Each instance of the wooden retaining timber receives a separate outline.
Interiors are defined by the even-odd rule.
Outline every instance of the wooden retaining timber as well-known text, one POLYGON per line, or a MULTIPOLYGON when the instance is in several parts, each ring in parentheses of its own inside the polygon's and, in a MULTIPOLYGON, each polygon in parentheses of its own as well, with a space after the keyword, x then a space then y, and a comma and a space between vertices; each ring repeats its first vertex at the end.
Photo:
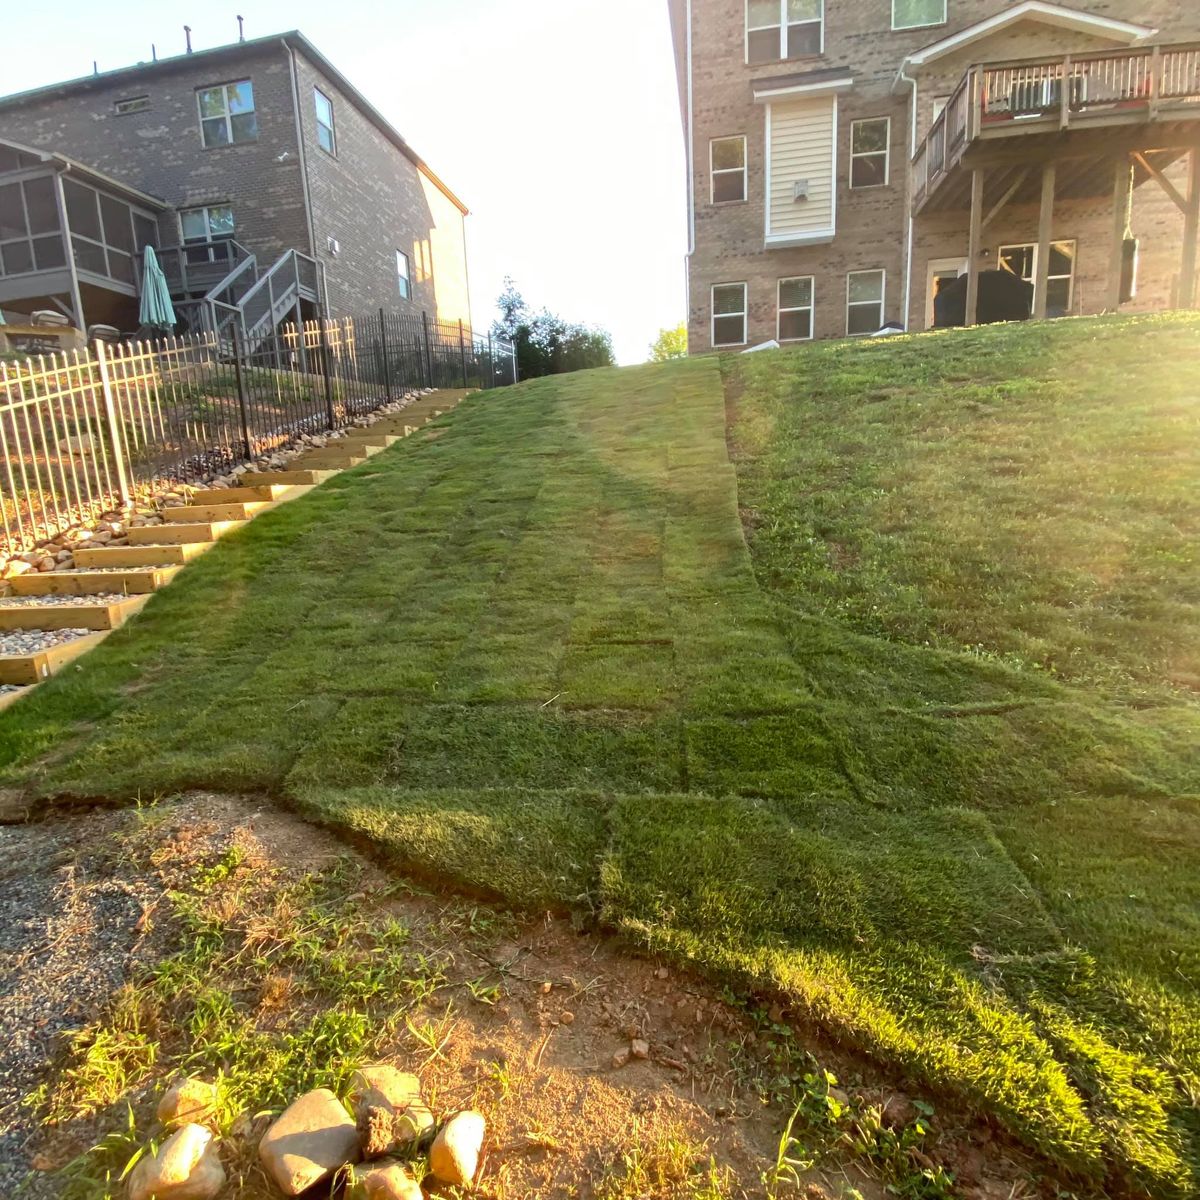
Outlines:
POLYGON ((197 522, 199 523, 150 526, 131 528, 128 532, 129 545, 147 545, 177 543, 182 544, 190 544, 206 542, 214 542, 227 533, 241 526, 245 522, 197 522))
POLYGON ((151 593, 168 584, 183 567, 170 566, 107 572, 82 570, 19 576, 10 581, 14 595, 82 595, 118 592, 132 595, 151 593))
POLYGON ((0 630, 55 630, 67 628, 81 628, 97 631, 110 631, 119 627, 143 608, 150 598, 150 594, 142 594, 111 603, 88 603, 82 599, 79 604, 48 606, 0 606, 0 630))
POLYGON ((107 630, 90 634, 73 640, 29 655, 15 656, 0 656, 0 684, 21 685, 32 685, 48 678, 68 663, 92 649, 111 632, 107 630))

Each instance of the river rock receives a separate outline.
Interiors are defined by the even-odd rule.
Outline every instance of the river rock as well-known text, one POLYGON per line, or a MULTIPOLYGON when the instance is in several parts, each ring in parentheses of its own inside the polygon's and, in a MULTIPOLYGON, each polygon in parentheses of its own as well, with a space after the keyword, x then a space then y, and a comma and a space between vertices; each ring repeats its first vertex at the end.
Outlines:
POLYGON ((185 1124, 165 1141, 154 1156, 141 1159, 131 1174, 128 1189, 129 1200, 212 1200, 225 1185, 225 1173, 216 1150, 211 1131, 197 1124, 185 1124))
POLYGON ((397 1162, 379 1164, 358 1177, 355 1194, 363 1196, 363 1200, 424 1200, 422 1189, 419 1184, 409 1173, 404 1164, 397 1162))
POLYGON ((443 1127, 433 1142, 430 1153, 430 1169, 439 1182, 457 1186, 471 1187, 476 1173, 486 1128, 485 1118, 479 1112, 469 1110, 456 1113, 443 1127))
POLYGON ((360 1151, 356 1125, 335 1095, 327 1089, 317 1089, 295 1100, 270 1127, 259 1144, 259 1159, 284 1196, 296 1196, 332 1175, 346 1164, 359 1161, 360 1151))
POLYGON ((220 1098, 216 1086, 201 1079, 184 1077, 175 1081, 162 1096, 157 1107, 157 1117, 164 1125, 173 1126, 188 1123, 205 1123, 213 1114, 220 1098))

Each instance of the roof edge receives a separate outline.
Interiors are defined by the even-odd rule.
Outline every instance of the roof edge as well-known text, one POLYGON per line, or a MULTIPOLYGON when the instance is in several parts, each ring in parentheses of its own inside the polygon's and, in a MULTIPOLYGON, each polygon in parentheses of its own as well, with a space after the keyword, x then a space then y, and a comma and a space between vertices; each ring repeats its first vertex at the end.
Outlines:
POLYGON ((8 138, 0 138, 0 144, 37 159, 47 165, 53 165, 68 172, 81 174, 104 186, 135 199, 146 207, 160 211, 167 211, 172 207, 167 201, 121 181, 92 166, 56 152, 43 150, 8 138))

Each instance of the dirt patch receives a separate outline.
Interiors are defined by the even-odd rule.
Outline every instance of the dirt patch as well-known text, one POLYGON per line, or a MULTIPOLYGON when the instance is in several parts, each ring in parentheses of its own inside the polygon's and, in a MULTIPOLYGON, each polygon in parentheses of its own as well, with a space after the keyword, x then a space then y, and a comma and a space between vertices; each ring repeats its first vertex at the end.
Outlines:
MULTIPOLYGON (((149 1113, 183 1044, 168 1006, 145 1018, 161 1050, 100 1098, 41 1126, 57 1084, 81 1065, 95 1036, 70 1049, 71 1031, 101 1020, 197 932, 179 916, 179 891, 203 874, 211 912, 252 933, 258 957, 237 952, 245 968, 230 992, 262 1031, 283 1030, 299 1010, 318 1010, 323 1002, 270 948, 266 895, 262 914, 239 912, 257 878, 289 880, 340 872, 356 889, 338 902, 402 930, 413 962, 431 964, 419 1003, 405 997, 405 1017, 376 1055, 420 1073, 428 1102, 441 1114, 474 1105, 490 1120, 479 1191, 498 1200, 528 1197, 724 1197, 765 1195, 794 1093, 885 1110, 898 1130, 917 1114, 913 1099, 860 1061, 804 1038, 778 1009, 762 1011, 664 963, 633 956, 615 940, 581 932, 560 916, 522 920, 458 897, 436 896, 401 883, 338 840, 265 803, 202 794, 140 813, 99 811, 29 826, 0 828, 5 868, 0 955, 0 1194, 9 1195, 31 1167, 27 1196, 62 1195, 60 1169, 98 1140, 149 1113), (37 1114, 23 1100, 43 1085, 37 1114), (836 1074, 837 1086, 824 1084, 822 1070, 836 1074), (229 863, 229 897, 220 891, 229 863)), ((982 1127, 938 1119, 934 1134, 902 1152, 915 1173, 952 1163, 961 1183, 954 1189, 910 1192, 914 1196, 1009 1197, 1029 1172, 982 1127)), ((805 1156, 799 1142, 788 1151, 801 1168, 780 1195, 883 1197, 885 1179, 875 1160, 842 1153, 805 1156)), ((230 1196, 272 1195, 249 1149, 225 1142, 230 1196)))

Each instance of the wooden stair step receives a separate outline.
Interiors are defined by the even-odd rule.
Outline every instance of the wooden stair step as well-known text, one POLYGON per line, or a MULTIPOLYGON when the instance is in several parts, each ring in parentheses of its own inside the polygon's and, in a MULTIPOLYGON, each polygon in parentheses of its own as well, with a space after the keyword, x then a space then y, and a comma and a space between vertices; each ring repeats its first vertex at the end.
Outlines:
POLYGON ((110 631, 102 631, 83 636, 29 655, 10 656, 0 655, 0 684, 31 685, 48 678, 70 662, 92 649, 107 636, 110 631))
POLYGON ((384 432, 377 432, 373 430, 368 433, 358 434, 351 434, 331 444, 328 448, 344 444, 366 444, 386 448, 401 440, 401 435, 384 432))
POLYGON ((326 469, 294 469, 266 472, 249 472, 242 476, 243 483, 250 486, 266 485, 307 486, 316 486, 338 473, 336 469, 324 468, 326 469))
POLYGON ((292 488, 286 484, 270 484, 239 487, 201 490, 191 495, 191 503, 199 505, 256 502, 269 503, 277 501, 286 495, 292 488))
POLYGON ((149 594, 128 597, 118 602, 90 604, 82 600, 78 604, 46 606, 0 606, 0 629, 52 629, 83 628, 97 631, 117 629, 143 608, 150 598, 149 594))
POLYGON ((328 453, 319 455, 307 456, 297 461, 304 467, 311 469, 332 470, 350 469, 367 461, 368 455, 344 452, 339 454, 328 453))
POLYGON ((136 567, 166 565, 184 565, 215 545, 214 540, 207 541, 157 544, 144 544, 76 550, 75 555, 75 565, 82 569, 117 566, 126 567, 136 567))
POLYGON ((130 528, 128 538, 130 545, 189 544, 215 541, 229 532, 240 527, 245 522, 235 521, 204 521, 195 523, 184 523, 130 528))
POLYGON ((248 520, 269 505, 260 501, 228 504, 190 505, 163 509, 160 514, 167 523, 193 523, 243 521, 248 520))
POLYGON ((177 566, 153 568, 131 569, 120 571, 66 571, 23 575, 11 579, 9 583, 15 595, 80 595, 116 592, 131 594, 144 594, 153 592, 169 583, 182 568, 177 566))

